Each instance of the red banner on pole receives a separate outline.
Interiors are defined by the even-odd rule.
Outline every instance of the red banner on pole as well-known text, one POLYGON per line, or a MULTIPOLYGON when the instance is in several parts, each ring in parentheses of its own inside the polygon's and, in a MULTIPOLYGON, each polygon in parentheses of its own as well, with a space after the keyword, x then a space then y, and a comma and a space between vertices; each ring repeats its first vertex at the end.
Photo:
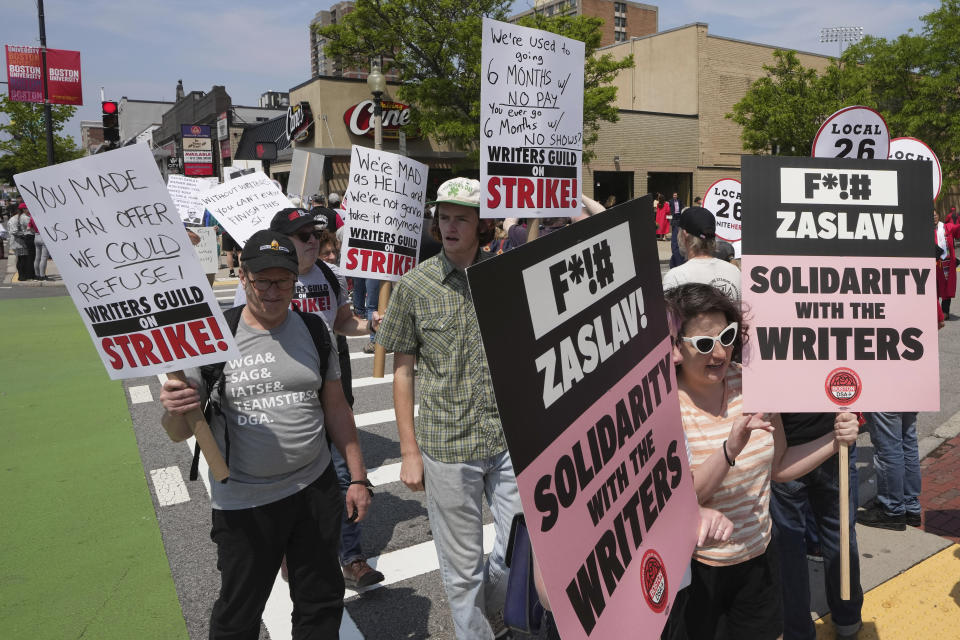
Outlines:
MULTIPOLYGON (((7 67, 10 99, 14 101, 44 103, 41 49, 34 47, 16 46, 6 45, 7 67)), ((82 105, 82 91, 80 57, 80 52, 47 48, 48 87, 48 101, 53 104, 82 105)))

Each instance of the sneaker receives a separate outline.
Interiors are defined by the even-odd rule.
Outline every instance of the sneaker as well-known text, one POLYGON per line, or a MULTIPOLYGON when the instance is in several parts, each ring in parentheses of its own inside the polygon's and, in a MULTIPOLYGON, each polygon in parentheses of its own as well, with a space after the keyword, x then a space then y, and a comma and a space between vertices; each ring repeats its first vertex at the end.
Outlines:
POLYGON ((232 278, 236 277, 236 274, 234 269, 230 269, 228 275, 228 277, 232 278))
POLYGON ((922 518, 921 513, 915 513, 907 512, 905 515, 905 525, 913 527, 921 527, 922 523, 922 518))
POLYGON ((350 587, 355 588, 364 588, 381 582, 385 579, 382 573, 374 569, 367 563, 365 559, 361 558, 350 563, 342 567, 345 584, 350 587))
POLYGON ((366 354, 371 354, 375 353, 375 344, 372 340, 362 347, 362 352, 366 354))
POLYGON ((857 512, 856 521, 860 524, 866 526, 897 531, 904 531, 906 527, 904 515, 888 515, 879 505, 875 505, 869 508, 861 510, 857 512))

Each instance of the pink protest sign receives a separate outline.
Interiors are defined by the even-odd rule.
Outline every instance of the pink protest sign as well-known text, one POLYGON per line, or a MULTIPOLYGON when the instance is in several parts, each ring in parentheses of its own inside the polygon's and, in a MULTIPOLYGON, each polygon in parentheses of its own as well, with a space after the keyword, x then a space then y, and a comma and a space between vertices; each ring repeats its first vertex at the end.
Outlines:
POLYGON ((468 269, 468 276, 505 434, 512 459, 529 532, 561 636, 566 640, 594 638, 658 638, 672 606, 696 541, 698 510, 684 442, 655 244, 641 213, 652 207, 649 196, 622 205, 468 269))
POLYGON ((744 356, 743 382, 745 411, 822 412, 846 408, 861 411, 911 411, 939 409, 939 373, 935 271, 930 170, 921 162, 744 156, 743 171, 744 216, 749 220, 743 235, 742 292, 748 330, 744 356))

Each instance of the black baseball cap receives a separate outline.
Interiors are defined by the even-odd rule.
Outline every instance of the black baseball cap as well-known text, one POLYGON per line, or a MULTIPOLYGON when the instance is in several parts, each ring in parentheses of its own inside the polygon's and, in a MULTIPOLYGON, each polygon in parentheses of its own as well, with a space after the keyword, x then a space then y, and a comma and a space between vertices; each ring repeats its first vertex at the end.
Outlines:
POLYGON ((702 207, 693 206, 687 208, 681 213, 679 221, 679 226, 693 236, 705 239, 709 239, 715 237, 715 220, 713 214, 708 210, 702 207))
POLYGON ((272 219, 270 225, 270 230, 289 235, 293 234, 304 227, 317 224, 317 218, 315 213, 303 208, 285 208, 276 213, 272 219))
POLYGON ((262 230, 254 233, 247 241, 241 254, 242 265, 248 270, 255 273, 271 268, 277 267, 289 270, 296 275, 299 271, 299 264, 295 246, 285 233, 272 230, 262 230))

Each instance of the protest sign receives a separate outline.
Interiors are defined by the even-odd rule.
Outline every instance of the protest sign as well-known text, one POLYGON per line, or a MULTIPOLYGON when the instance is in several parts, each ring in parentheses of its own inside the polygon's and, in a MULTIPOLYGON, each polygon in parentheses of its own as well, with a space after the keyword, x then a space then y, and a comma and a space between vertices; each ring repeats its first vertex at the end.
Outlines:
POLYGON ((931 183, 929 167, 919 162, 744 156, 742 164, 744 216, 742 289, 749 330, 744 355, 744 411, 832 412, 844 406, 859 411, 919 411, 939 409, 939 374, 931 183))
POLYGON ((584 43, 551 33, 484 18, 482 27, 481 86, 481 217, 566 217, 579 215, 582 171, 584 43))
POLYGON ((299 148, 294 150, 291 168, 288 180, 288 193, 298 195, 305 204, 310 196, 320 193, 323 182, 323 177, 325 158, 321 153, 299 148))
POLYGON ((417 264, 422 225, 428 167, 420 162, 395 154, 354 145, 351 151, 350 180, 342 201, 342 215, 346 224, 340 266, 346 276, 395 281, 417 264))
POLYGON ((273 215, 282 209, 292 207, 291 203, 270 178, 262 172, 258 171, 251 174, 238 177, 204 191, 199 195, 201 203, 216 219, 222 228, 242 247, 254 232, 268 228, 273 215))
POLYGON ((738 179, 720 179, 712 184, 707 190, 703 199, 703 207, 712 212, 715 218, 717 238, 729 242, 734 248, 735 258, 741 258, 741 220, 742 216, 741 183, 738 179))
POLYGON ((889 132, 884 118, 877 112, 869 107, 859 106, 850 106, 839 110, 826 119, 815 136, 812 147, 812 157, 835 158, 885 159, 889 152, 889 132))
MULTIPOLYGON (((6 49, 9 95, 10 100, 40 103, 44 102, 42 69, 43 65, 41 49, 35 47, 15 46, 6 45, 6 49)), ((47 101, 52 104, 83 105, 82 94, 80 52, 47 48, 46 53, 47 85, 47 101)))
POLYGON ((467 275, 529 532, 561 636, 567 640, 591 638, 658 638, 673 603, 696 541, 698 510, 685 448, 655 241, 649 229, 650 196, 626 203, 469 268, 467 275))
POLYGON ((220 263, 216 232, 212 227, 192 227, 190 230, 200 238, 200 242, 194 246, 196 253, 205 274, 213 274, 218 271, 220 263))
POLYGON ((908 137, 900 137, 890 140, 889 159, 902 160, 913 160, 930 162, 933 182, 933 199, 936 200, 939 196, 942 185, 942 169, 938 158, 931 148, 919 139, 908 137))
POLYGON ((199 194, 212 186, 208 179, 187 177, 179 174, 168 174, 167 189, 180 217, 183 222, 191 224, 199 224, 203 221, 204 207, 199 198, 199 194))
POLYGON ((148 148, 142 145, 132 146, 16 175, 15 181, 58 267, 111 379, 123 379, 171 372, 240 357, 237 348, 148 148))

